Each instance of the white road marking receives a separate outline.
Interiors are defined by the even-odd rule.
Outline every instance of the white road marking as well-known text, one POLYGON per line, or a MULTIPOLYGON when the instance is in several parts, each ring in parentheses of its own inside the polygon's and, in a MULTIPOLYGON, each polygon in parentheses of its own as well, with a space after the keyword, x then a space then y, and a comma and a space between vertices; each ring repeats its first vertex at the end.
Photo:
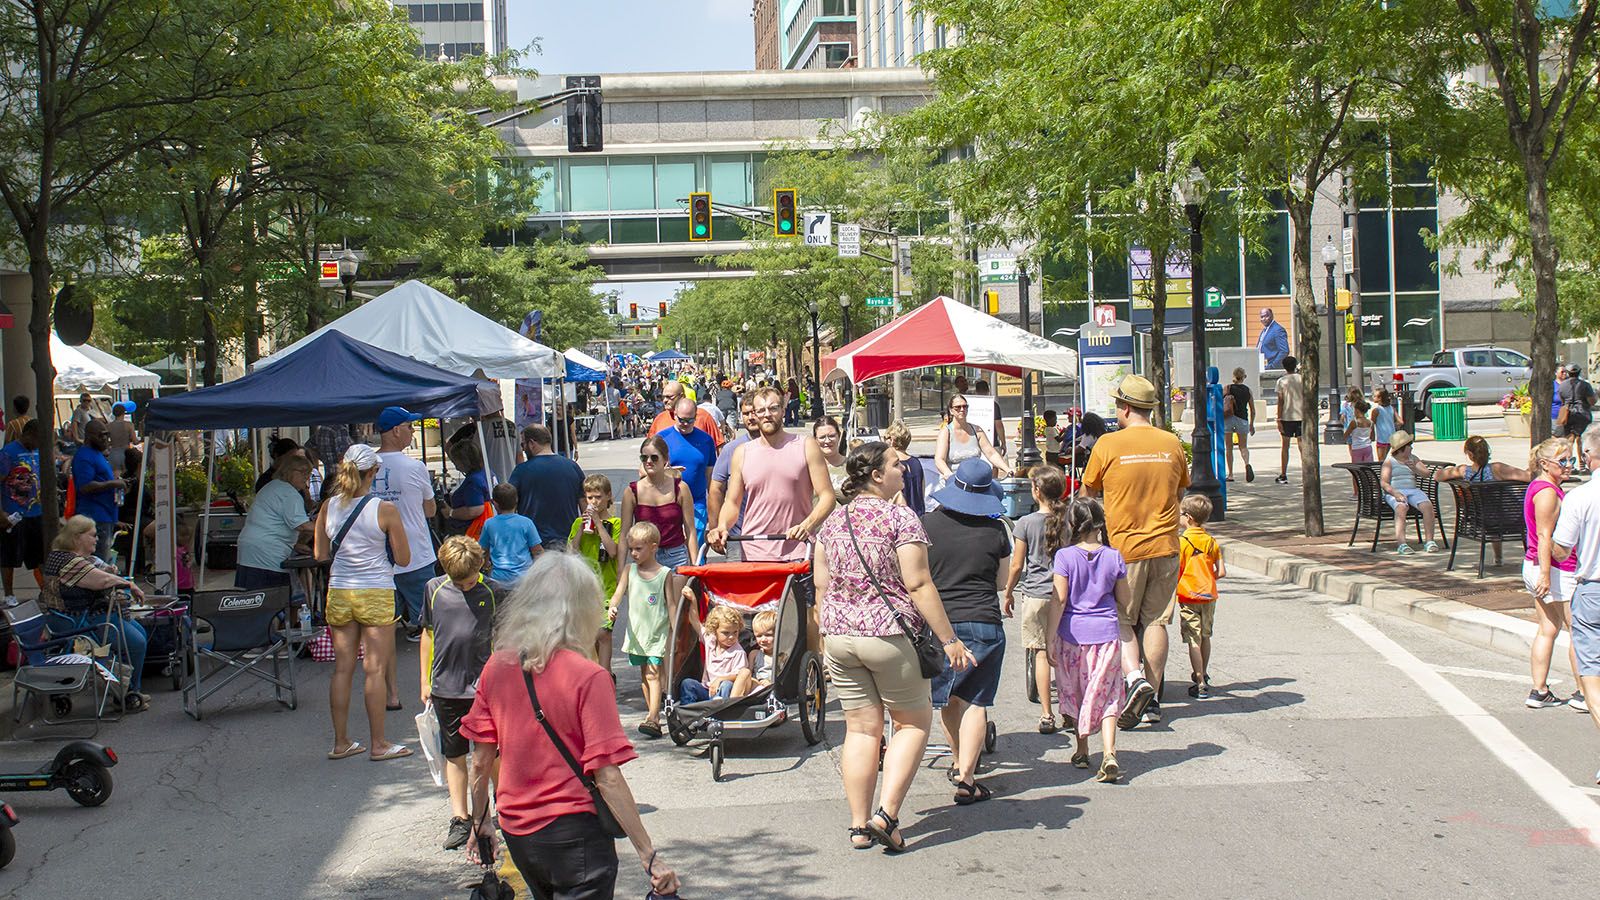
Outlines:
MULTIPOLYGON (((1436 665, 1432 665, 1427 667, 1440 674, 1490 679, 1514 683, 1526 683, 1528 679, 1526 674, 1510 674, 1488 670, 1460 667, 1436 665)), ((1552 678, 1548 680, 1551 685, 1559 683, 1556 679, 1552 678)))
POLYGON ((1600 851, 1600 807, 1556 768, 1537 754, 1500 722, 1429 666, 1361 617, 1349 614, 1331 616, 1413 681, 1574 828, 1587 834, 1591 847, 1600 851))

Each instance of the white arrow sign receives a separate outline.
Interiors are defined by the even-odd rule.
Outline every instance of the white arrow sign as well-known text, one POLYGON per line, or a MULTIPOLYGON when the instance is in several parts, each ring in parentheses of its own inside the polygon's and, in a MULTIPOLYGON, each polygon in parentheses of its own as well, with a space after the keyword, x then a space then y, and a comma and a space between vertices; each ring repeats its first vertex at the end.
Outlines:
POLYGON ((804 238, 806 246, 829 246, 832 242, 832 222, 830 213, 805 213, 804 218, 804 238))
POLYGON ((859 257, 861 253, 860 242, 861 226, 841 223, 838 227, 838 257, 859 257))

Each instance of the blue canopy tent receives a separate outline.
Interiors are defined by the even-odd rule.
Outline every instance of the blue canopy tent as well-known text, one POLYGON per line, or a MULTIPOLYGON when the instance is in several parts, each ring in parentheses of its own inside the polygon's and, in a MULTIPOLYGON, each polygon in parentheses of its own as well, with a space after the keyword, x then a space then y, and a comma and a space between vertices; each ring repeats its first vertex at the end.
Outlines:
MULTIPOLYGON (((502 410, 499 388, 493 383, 458 374, 364 343, 331 328, 281 361, 230 382, 174 396, 156 398, 149 403, 145 428, 152 431, 203 430, 344 424, 373 421, 386 406, 400 406, 432 418, 482 417, 502 410)), ((208 476, 202 530, 200 577, 205 573, 205 535, 208 530, 216 454, 214 442, 208 441, 208 476)), ((146 478, 142 465, 139 482, 141 495, 146 478)), ((485 440, 479 427, 480 444, 485 440)))
POLYGON ((690 360, 692 357, 682 352, 672 348, 669 348, 647 355, 645 359, 652 362, 690 360))
POLYGON ((565 381, 600 382, 605 381, 607 377, 607 369, 605 364, 575 348, 570 348, 564 352, 565 364, 565 381))

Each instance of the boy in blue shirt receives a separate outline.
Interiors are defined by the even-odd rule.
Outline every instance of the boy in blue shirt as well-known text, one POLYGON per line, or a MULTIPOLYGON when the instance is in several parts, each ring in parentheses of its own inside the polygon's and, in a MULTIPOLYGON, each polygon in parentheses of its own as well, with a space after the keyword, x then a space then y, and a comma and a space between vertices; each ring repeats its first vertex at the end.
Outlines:
POLYGON ((533 558, 542 552, 541 540, 533 521, 517 512, 519 498, 517 488, 508 481, 495 486, 492 497, 497 514, 485 522, 478 540, 487 553, 490 566, 489 579, 508 588, 532 565, 533 558))

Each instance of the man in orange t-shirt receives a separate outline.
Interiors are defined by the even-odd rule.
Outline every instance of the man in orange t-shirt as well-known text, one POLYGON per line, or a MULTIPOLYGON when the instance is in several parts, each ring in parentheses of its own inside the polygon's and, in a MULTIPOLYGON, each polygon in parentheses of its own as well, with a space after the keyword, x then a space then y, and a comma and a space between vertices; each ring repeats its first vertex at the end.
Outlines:
POLYGON ((1149 418, 1156 403, 1156 389, 1147 379, 1135 375, 1124 378, 1114 393, 1119 430, 1100 437, 1081 476, 1085 495, 1104 498, 1108 543, 1122 554, 1127 564, 1128 601, 1119 605, 1120 622, 1133 629, 1141 642, 1147 675, 1155 688, 1152 693, 1130 677, 1130 701, 1119 721, 1126 729, 1142 719, 1148 723, 1160 722, 1159 701, 1153 700, 1144 708, 1144 697, 1158 697, 1168 651, 1168 626, 1175 612, 1175 591, 1181 570, 1179 555, 1179 501, 1189 482, 1189 471, 1178 436, 1152 425, 1149 418))
MULTIPOLYGON (((675 427, 676 423, 673 410, 677 400, 685 395, 683 384, 675 380, 670 380, 663 386, 662 393, 663 409, 652 421, 648 434, 653 435, 675 427)), ((695 427, 709 435, 719 450, 724 441, 723 434, 710 413, 703 408, 697 408, 695 427)))

